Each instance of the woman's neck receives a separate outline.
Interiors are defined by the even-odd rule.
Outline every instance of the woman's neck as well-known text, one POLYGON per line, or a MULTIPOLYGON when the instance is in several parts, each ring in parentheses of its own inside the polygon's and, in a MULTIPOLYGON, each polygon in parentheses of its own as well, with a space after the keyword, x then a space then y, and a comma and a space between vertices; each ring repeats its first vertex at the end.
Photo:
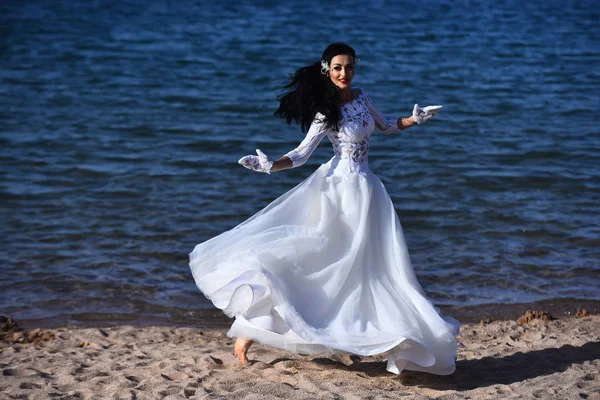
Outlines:
POLYGON ((338 94, 340 101, 342 104, 347 103, 353 100, 353 95, 352 91, 350 87, 347 88, 338 90, 338 94))

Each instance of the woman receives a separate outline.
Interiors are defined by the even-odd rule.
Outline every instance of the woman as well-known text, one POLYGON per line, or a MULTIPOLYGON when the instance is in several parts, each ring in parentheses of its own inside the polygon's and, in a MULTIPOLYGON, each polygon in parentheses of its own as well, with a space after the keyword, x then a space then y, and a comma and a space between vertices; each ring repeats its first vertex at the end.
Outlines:
POLYGON ((298 147, 275 161, 257 149, 257 156, 249 155, 240 159, 238 163, 255 171, 269 173, 301 166, 325 136, 332 142, 335 156, 304 181, 235 228, 196 246, 190 257, 190 267, 198 287, 216 306, 235 319, 228 336, 237 338, 233 351, 243 365, 247 363, 247 351, 254 341, 300 353, 334 353, 366 355, 388 352, 387 370, 397 374, 406 369, 449 375, 455 369, 457 321, 449 317, 442 317, 426 297, 414 274, 400 224, 391 200, 380 180, 369 170, 367 158, 370 135, 375 127, 387 135, 430 120, 441 107, 414 107, 412 117, 388 119, 378 111, 364 91, 351 88, 356 60, 354 49, 342 43, 334 43, 325 49, 321 61, 300 69, 293 76, 276 112, 289 123, 297 121, 308 134, 298 147))

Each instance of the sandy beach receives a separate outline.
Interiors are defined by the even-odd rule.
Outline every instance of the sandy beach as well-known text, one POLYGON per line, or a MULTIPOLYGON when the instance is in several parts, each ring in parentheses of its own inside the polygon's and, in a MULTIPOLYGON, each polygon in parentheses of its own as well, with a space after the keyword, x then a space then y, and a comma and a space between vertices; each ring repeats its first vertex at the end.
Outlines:
POLYGON ((232 353, 233 340, 227 337, 225 329, 126 326, 99 328, 64 328, 23 330, 4 316, 2 323, 0 355, 0 399, 321 399, 600 399, 600 316, 586 313, 550 320, 549 315, 539 312, 520 319, 463 324, 458 338, 459 348, 456 372, 448 377, 407 371, 396 377, 385 370, 385 355, 371 357, 298 355, 256 344, 249 351, 249 366, 240 366, 232 353))

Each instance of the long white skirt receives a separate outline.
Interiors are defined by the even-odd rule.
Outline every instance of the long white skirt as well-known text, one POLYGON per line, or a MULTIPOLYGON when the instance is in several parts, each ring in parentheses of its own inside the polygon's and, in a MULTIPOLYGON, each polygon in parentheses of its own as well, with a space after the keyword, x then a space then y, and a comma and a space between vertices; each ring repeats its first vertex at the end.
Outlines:
POLYGON ((380 180, 366 167, 359 170, 347 161, 334 157, 297 186, 272 202, 267 207, 236 227, 196 246, 190 256, 190 266, 197 286, 213 304, 235 320, 227 336, 248 338, 261 343, 299 353, 354 354, 367 356, 388 352, 387 371, 398 374, 405 369, 444 375, 454 372, 459 324, 454 318, 442 316, 427 298, 415 276, 400 223, 390 198, 380 180))

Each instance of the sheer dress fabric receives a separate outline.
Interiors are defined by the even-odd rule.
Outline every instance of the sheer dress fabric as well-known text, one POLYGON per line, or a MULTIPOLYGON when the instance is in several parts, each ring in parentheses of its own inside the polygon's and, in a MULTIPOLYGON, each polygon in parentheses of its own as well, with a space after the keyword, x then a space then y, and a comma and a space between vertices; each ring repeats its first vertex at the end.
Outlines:
POLYGON ((403 232, 392 202, 382 183, 368 168, 369 137, 375 128, 386 134, 397 132, 396 119, 388 119, 376 108, 365 93, 359 90, 354 100, 342 106, 343 119, 338 133, 326 128, 321 115, 317 115, 306 136, 297 148, 287 153, 295 168, 304 164, 324 137, 329 137, 335 155, 305 180, 236 227, 196 246, 190 256, 190 266, 197 286, 213 304, 235 319, 227 335, 231 337, 241 336, 268 345, 303 354, 356 354, 364 356, 387 353, 387 370, 398 375, 403 369, 446 375, 454 372, 459 322, 442 314, 427 298, 414 273, 403 232))

